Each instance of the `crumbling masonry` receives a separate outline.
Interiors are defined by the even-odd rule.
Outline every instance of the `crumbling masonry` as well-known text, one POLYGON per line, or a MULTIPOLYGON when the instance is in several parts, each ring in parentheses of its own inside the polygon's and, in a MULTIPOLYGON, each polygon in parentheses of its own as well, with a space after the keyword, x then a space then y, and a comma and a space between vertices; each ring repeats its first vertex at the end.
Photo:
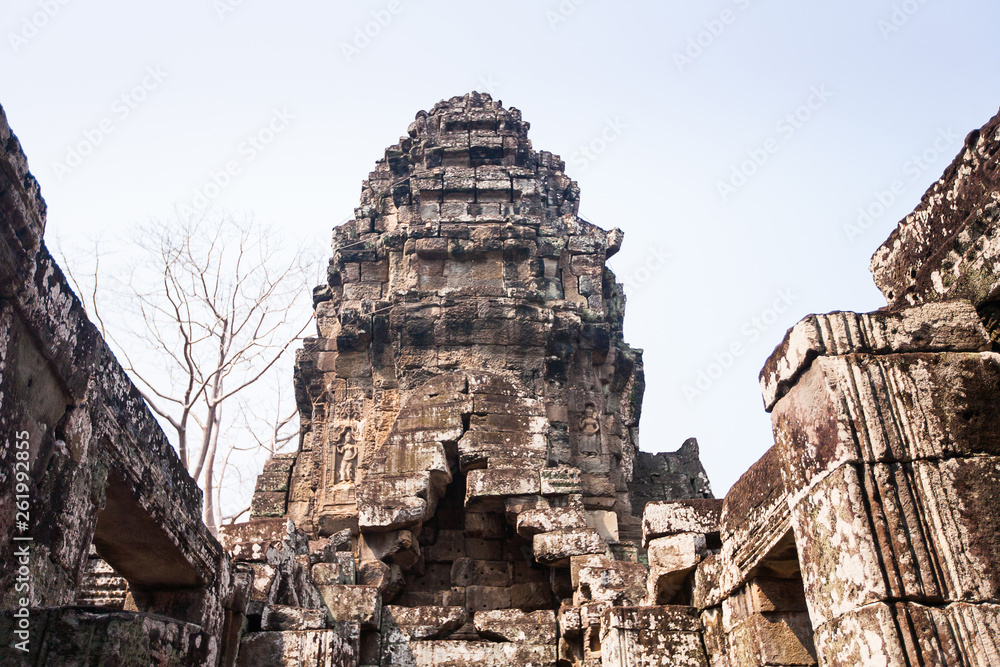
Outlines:
POLYGON ((721 500, 713 499, 693 438, 674 453, 653 456, 637 450, 643 385, 641 353, 623 342, 624 295, 605 263, 623 242, 620 230, 603 230, 578 217, 579 190, 556 155, 533 151, 519 112, 474 92, 423 111, 365 182, 354 221, 336 228, 327 283, 313 291, 319 335, 307 340, 296 361, 295 388, 302 419, 299 448, 265 463, 248 522, 222 528, 217 542, 199 521, 201 496, 44 248, 45 207, 16 139, 0 118, 0 402, 5 446, 0 455, 0 557, 3 561, 0 657, 4 664, 389 666, 727 667, 798 665, 1000 665, 1000 269, 1000 119, 971 134, 955 161, 875 255, 871 268, 889 306, 873 313, 810 315, 790 330, 760 372, 765 407, 772 415, 776 443, 721 500), (27 530, 16 525, 18 443, 23 442, 32 515, 27 530), (17 554, 29 534, 29 591, 20 593, 17 554), (29 654, 16 649, 22 605, 31 613, 29 654))

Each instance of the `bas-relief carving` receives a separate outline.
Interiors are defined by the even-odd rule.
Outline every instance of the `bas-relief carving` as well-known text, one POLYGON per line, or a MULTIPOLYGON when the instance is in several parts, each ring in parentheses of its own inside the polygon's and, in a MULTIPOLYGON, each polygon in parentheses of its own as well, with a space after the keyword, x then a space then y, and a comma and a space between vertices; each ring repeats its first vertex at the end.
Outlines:
POLYGON ((601 425, 595 413, 596 411, 595 407, 592 403, 588 403, 585 407, 579 422, 578 450, 581 455, 588 456, 596 456, 602 454, 601 433, 601 425))
POLYGON ((336 470, 335 483, 353 483, 355 474, 358 453, 352 430, 346 429, 343 440, 336 445, 339 462, 336 470))

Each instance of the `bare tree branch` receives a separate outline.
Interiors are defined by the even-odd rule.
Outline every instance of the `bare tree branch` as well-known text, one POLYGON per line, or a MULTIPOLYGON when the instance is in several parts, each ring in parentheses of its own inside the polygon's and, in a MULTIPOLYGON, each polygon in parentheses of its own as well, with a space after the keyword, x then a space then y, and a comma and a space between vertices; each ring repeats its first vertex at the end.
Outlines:
MULTIPOLYGON (((308 272, 297 254, 290 256, 280 248, 279 237, 268 228, 224 213, 186 222, 179 216, 172 220, 152 220, 138 230, 131 256, 131 271, 121 275, 122 295, 133 310, 121 329, 143 343, 151 354, 128 354, 129 345, 114 344, 150 408, 173 430, 181 461, 205 490, 205 520, 214 533, 228 475, 244 481, 239 463, 254 455, 273 454, 298 435, 293 423, 298 410, 282 407, 283 396, 273 372, 292 346, 301 340, 312 321, 308 272), (262 428, 261 420, 271 410, 257 411, 242 397, 251 390, 268 394, 276 412, 262 428)), ((100 319, 97 303, 104 294, 97 286, 98 272, 105 270, 96 254, 90 307, 109 341, 111 320, 100 319)), ((248 508, 223 519, 231 522, 244 515, 248 508)), ((116 297, 113 310, 125 310, 116 297)), ((77 290, 83 285, 72 277, 77 290)))

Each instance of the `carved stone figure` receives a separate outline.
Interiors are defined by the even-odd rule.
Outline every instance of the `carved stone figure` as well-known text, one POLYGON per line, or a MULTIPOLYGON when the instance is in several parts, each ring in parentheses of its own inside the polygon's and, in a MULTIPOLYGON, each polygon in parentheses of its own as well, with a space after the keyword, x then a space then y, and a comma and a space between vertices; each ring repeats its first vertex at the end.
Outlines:
POLYGON ((588 403, 584 409, 584 414, 581 418, 579 428, 579 453, 590 456, 600 454, 602 450, 601 444, 600 423, 595 414, 595 406, 588 403))
POLYGON ((357 458, 357 449, 352 431, 348 429, 345 433, 343 442, 337 444, 337 451, 340 456, 339 464, 337 469, 336 480, 337 483, 350 482, 354 482, 354 477, 357 458))

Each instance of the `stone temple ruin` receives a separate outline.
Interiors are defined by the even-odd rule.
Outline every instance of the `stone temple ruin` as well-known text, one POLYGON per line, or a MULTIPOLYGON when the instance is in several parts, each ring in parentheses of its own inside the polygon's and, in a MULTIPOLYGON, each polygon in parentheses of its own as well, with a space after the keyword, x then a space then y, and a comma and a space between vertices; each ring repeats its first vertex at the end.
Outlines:
POLYGON ((679 667, 1000 665, 1000 214, 1000 116, 969 136, 956 160, 876 253, 871 270, 889 305, 877 312, 810 315, 790 330, 760 372, 764 406, 772 414, 775 444, 722 499, 713 499, 693 438, 673 454, 646 455, 637 446, 643 383, 642 357, 622 340, 625 296, 604 263, 623 242, 620 230, 605 231, 578 217, 579 190, 556 155, 533 151, 518 111, 475 92, 422 111, 365 182, 354 221, 336 228, 327 283, 313 291, 318 330, 298 355, 294 382, 303 424, 298 449, 268 461, 257 483, 250 522, 222 527, 217 541, 200 521, 201 496, 140 397, 81 307, 44 245, 45 205, 16 138, 0 115, 0 420, 6 444, 0 452, 1 663, 14 665, 425 666, 679 667), (27 495, 31 521, 17 517, 27 495))

